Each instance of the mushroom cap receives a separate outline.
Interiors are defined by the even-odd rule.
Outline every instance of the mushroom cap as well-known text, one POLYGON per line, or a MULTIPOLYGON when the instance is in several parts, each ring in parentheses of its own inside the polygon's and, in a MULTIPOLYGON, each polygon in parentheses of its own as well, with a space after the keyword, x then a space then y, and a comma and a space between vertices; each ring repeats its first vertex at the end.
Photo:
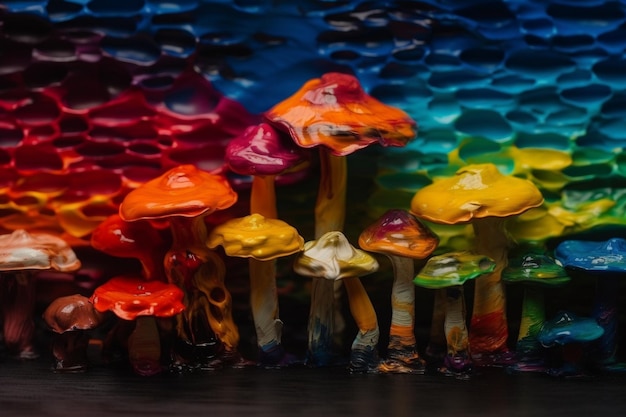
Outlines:
POLYGON ((139 257, 143 254, 149 254, 151 247, 164 243, 162 238, 157 229, 152 226, 150 222, 144 221, 126 222, 118 214, 110 216, 97 226, 92 233, 90 242, 93 248, 110 255, 125 258, 132 258, 139 257))
POLYGON ((183 311, 184 307, 182 302, 184 295, 182 290, 175 285, 154 280, 148 281, 136 276, 127 275, 114 277, 96 289, 90 299, 96 309, 101 312, 111 311, 120 318, 126 320, 133 320, 140 316, 171 317, 183 311))
POLYGON ((489 217, 506 217, 520 214, 543 203, 543 195, 531 181, 501 174, 493 163, 469 165, 458 170, 455 176, 438 180, 431 184, 420 189, 414 196, 411 202, 411 212, 419 217, 436 223, 453 224, 468 222, 474 219, 489 217))
POLYGON ((214 228, 207 239, 207 247, 212 248, 222 245, 227 255, 235 257, 249 257, 260 260, 270 260, 296 253, 302 250, 304 246, 304 240, 297 230, 282 220, 266 218, 259 214, 252 214, 244 217, 232 219, 214 228))
POLYGON ((462 285, 468 280, 474 279, 484 274, 492 272, 495 268, 496 264, 494 260, 486 256, 472 253, 467 251, 460 251, 458 252, 452 252, 441 255, 434 256, 428 260, 426 264, 413 280, 414 284, 425 288, 436 289, 462 285))
POLYGON ((279 175, 307 161, 302 149, 297 147, 290 139, 284 140, 281 134, 270 125, 265 122, 258 125, 248 127, 241 135, 231 140, 227 145, 225 158, 228 165, 233 171, 241 175, 263 176, 268 175, 279 175))
POLYGON ((66 332, 80 330, 87 330, 95 328, 102 324, 104 320, 103 314, 97 311, 87 297, 77 294, 60 297, 51 302, 43 314, 43 319, 52 331, 59 334, 66 332))
POLYGON ((605 241, 566 240, 560 243, 555 250, 555 257, 564 267, 589 271, 622 272, 626 271, 626 240, 621 238, 612 238, 605 241))
POLYGON ((120 217, 126 221, 133 221, 143 219, 157 219, 172 216, 193 217, 210 214, 217 210, 225 209, 233 205, 237 200, 237 195, 224 176, 208 173, 189 164, 176 167, 149 181, 127 194, 120 206, 119 211, 120 217))
POLYGON ((508 266, 502 270, 502 280, 509 283, 523 282, 545 286, 560 286, 570 281, 571 279, 564 268, 560 265, 551 257, 544 254, 530 251, 518 256, 511 257, 508 266))
POLYGON ((570 312, 564 311, 560 311, 554 317, 543 324, 537 335, 538 341, 545 347, 552 347, 556 345, 565 345, 571 343, 576 343, 589 342, 600 338, 604 333, 604 329, 592 318, 580 317, 570 312))
POLYGON ((379 266, 375 258, 363 251, 353 247, 342 233, 337 231, 331 231, 323 235, 317 240, 309 241, 304 244, 304 250, 297 257, 294 263, 294 271, 301 275, 316 278, 323 278, 331 280, 337 280, 349 277, 359 277, 377 271, 379 266))
POLYGON ((421 259, 428 257, 436 248, 439 242, 438 238, 428 227, 424 225, 414 216, 406 210, 394 209, 387 211, 374 223, 366 228, 359 236, 359 246, 364 250, 372 252, 421 259))
POLYGON ((37 270, 53 269, 63 272, 69 272, 77 270, 81 267, 81 263, 72 249, 63 239, 46 233, 29 233, 22 229, 18 229, 9 234, 0 235, 0 271, 37 270))
POLYGON ((384 146, 403 147, 416 136, 416 123, 402 110, 385 104, 366 94, 356 77, 348 74, 330 72, 319 78, 309 80, 294 94, 266 112, 265 116, 270 122, 287 130, 298 145, 307 148, 323 145, 329 148, 336 156, 344 156, 375 143, 379 143, 384 146))

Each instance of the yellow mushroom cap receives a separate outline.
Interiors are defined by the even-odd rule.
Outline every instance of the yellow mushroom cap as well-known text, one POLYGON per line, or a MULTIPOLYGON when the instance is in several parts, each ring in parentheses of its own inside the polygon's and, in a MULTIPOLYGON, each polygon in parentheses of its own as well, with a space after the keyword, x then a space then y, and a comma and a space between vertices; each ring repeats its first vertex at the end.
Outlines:
POLYGON ((120 205, 119 213, 121 218, 126 221, 132 221, 142 219, 155 219, 173 216, 193 217, 210 214, 217 210, 225 209, 233 205, 237 200, 237 195, 224 176, 209 173, 200 170, 192 165, 181 165, 166 172, 160 176, 145 183, 128 194, 120 205))
POLYGON ((46 233, 29 233, 21 228, 11 233, 0 236, 0 271, 35 270, 40 270, 53 269, 63 272, 69 272, 77 270, 81 267, 81 262, 77 259, 76 255, 70 246, 62 239, 46 233))
POLYGON ((316 278, 323 278, 331 280, 337 280, 349 277, 359 277, 377 271, 379 266, 375 258, 363 251, 353 247, 342 233, 337 231, 332 231, 322 235, 319 239, 306 242, 304 246, 304 250, 296 259, 294 266, 295 272, 301 275, 316 278))
POLYGON ((207 247, 212 248, 222 245, 227 255, 237 257, 249 257, 261 260, 269 260, 293 254, 302 250, 304 246, 304 240, 299 234, 297 230, 282 220, 266 218, 258 213, 247 216, 230 220, 214 228, 208 238, 207 247))
POLYGON ((495 165, 490 163, 470 165, 459 169, 454 177, 441 179, 419 190, 414 196, 411 203, 411 210, 416 216, 436 223, 453 224, 468 222, 474 219, 489 217, 507 217, 522 213, 543 203, 543 195, 531 181, 501 174, 495 165))

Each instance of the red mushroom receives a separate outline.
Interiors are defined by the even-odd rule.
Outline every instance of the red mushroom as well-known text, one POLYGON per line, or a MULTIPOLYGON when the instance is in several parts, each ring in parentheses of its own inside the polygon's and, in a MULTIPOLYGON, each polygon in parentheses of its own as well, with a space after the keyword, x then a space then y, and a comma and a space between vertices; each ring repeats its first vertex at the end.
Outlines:
POLYGON ((169 220, 173 243, 164 260, 165 272, 169 282, 178 286, 183 290, 185 310, 183 314, 177 317, 177 334, 184 344, 194 346, 206 345, 207 340, 202 340, 211 329, 225 348, 223 362, 238 362, 240 358, 238 353, 239 333, 232 317, 232 298, 224 283, 225 271, 224 263, 217 253, 206 247, 207 230, 204 218, 213 212, 231 207, 237 201, 237 195, 223 176, 202 171, 192 165, 181 165, 146 183, 129 193, 120 205, 120 217, 127 221, 135 221, 145 219, 164 219, 169 220), (204 321, 208 321, 209 329, 204 321))
MULTIPOLYGON (((385 146, 403 147, 416 136, 416 123, 402 110, 386 105, 365 93, 357 78, 349 74, 327 73, 320 78, 309 80, 294 94, 266 112, 265 118, 278 128, 288 131, 294 141, 300 146, 306 148, 319 147, 321 170, 319 188, 315 209, 315 238, 319 238, 327 232, 342 231, 344 226, 347 173, 347 155, 375 143, 385 146)), ((333 357, 327 352, 315 352, 315 350, 330 351, 333 331, 333 318, 334 282, 325 280, 313 280, 311 299, 311 312, 309 320, 309 352, 310 362, 315 362, 318 358, 333 357)))

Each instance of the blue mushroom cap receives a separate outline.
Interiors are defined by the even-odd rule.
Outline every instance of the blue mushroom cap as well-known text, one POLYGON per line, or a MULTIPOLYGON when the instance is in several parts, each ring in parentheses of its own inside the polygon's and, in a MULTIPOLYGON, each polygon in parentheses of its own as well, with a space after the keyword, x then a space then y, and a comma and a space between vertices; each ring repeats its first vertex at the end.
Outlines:
POLYGON ((626 240, 619 238, 613 238, 606 241, 599 242, 595 241, 571 240, 564 241, 558 245, 555 251, 555 259, 565 267, 574 268, 590 271, 622 272, 626 271, 626 240))
POLYGON ((589 342, 597 339, 603 335, 604 329, 592 318, 580 317, 570 312, 564 311, 559 311, 555 317, 545 322, 537 336, 540 343, 545 347, 552 347, 556 345, 565 345, 571 343, 576 343, 589 342))

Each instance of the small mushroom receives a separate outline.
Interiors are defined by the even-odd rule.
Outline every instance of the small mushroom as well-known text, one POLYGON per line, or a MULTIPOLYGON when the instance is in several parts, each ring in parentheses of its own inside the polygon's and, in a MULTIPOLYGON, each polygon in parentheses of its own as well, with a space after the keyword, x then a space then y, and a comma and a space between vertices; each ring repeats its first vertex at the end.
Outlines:
MULTIPOLYGON (((185 295, 183 303, 186 307, 184 313, 177 317, 177 334, 183 346, 199 347, 207 345, 208 332, 212 330, 224 347, 223 363, 239 363, 241 358, 238 352, 239 333, 232 316, 232 298, 224 283, 225 267, 223 260, 214 252, 206 247, 207 229, 204 218, 218 210, 227 209, 237 202, 237 195, 223 176, 205 172, 192 165, 181 165, 170 170, 130 192, 120 205, 120 217, 127 222, 149 219, 159 219, 169 221, 173 242, 164 259, 165 273, 169 282, 179 286, 185 295)), ((183 366, 188 360, 181 356, 183 366)), ((215 363, 210 366, 221 366, 215 363)))
POLYGON ((597 368, 605 372, 626 372, 626 365, 617 361, 616 354, 618 346, 618 329, 619 321, 618 317, 619 305, 618 298, 620 282, 626 270, 626 240, 621 238, 612 238, 605 241, 567 240, 560 243, 555 250, 555 258, 567 269, 573 272, 581 272, 596 279, 596 290, 591 315, 604 330, 604 333, 595 344, 594 361, 597 368))
POLYGON ((350 310, 359 330, 357 335, 352 344, 350 360, 350 369, 354 372, 369 372, 376 369, 378 365, 378 352, 379 328, 376 313, 367 293, 361 284, 358 277, 377 271, 379 266, 375 258, 363 251, 353 247, 341 232, 336 231, 326 233, 316 240, 306 242, 303 251, 297 257, 294 263, 294 271, 303 276, 333 281, 342 279, 348 295, 350 310))
POLYGON ((463 378, 468 376, 472 368, 471 349, 466 322, 466 309, 463 285, 466 281, 474 279, 494 271, 496 264, 492 259, 486 256, 463 251, 461 252, 451 252, 446 254, 434 256, 429 259, 413 281, 415 285, 436 290, 445 294, 445 310, 444 329, 447 345, 447 352, 441 372, 463 378))
POLYGON ((381 372, 400 372, 405 373, 424 372, 424 362, 419 356, 417 351, 414 325, 415 319, 415 289, 412 282, 415 268, 414 259, 425 259, 434 251, 438 244, 438 238, 430 230, 411 214, 405 210, 390 210, 385 213, 374 223, 365 229, 359 236, 359 246, 364 250, 387 255, 392 264, 394 275, 391 298, 392 314, 390 330, 387 360, 381 363, 381 372))
POLYGON ((522 305, 521 319, 516 348, 517 363, 512 366, 511 370, 518 371, 543 371, 543 350, 537 338, 539 332, 546 319, 545 310, 545 301, 544 288, 559 287, 569 282, 570 278, 563 267, 557 264, 554 259, 544 253, 528 250, 519 255, 511 257, 508 265, 502 272, 502 280, 508 284, 519 283, 525 284, 522 305))
POLYGON ((21 229, 0 236, 0 300, 2 317, 4 342, 9 352, 18 356, 23 359, 32 359, 37 357, 33 344, 35 328, 34 318, 36 293, 35 272, 50 269, 62 272, 70 272, 78 270, 81 264, 71 247, 62 239, 47 233, 29 233, 25 230, 21 229))
POLYGON ((228 256, 250 258, 250 273, 251 303, 257 338, 257 343, 259 350, 259 362, 264 365, 281 365, 285 359, 285 353, 281 341, 281 336, 283 324, 278 315, 278 305, 275 275, 275 262, 277 258, 288 256, 303 250, 304 240, 299 234, 297 230, 283 221, 264 217, 260 214, 253 214, 240 218, 233 219, 215 227, 210 234, 207 241, 207 247, 214 248, 221 244, 228 256))
MULTIPOLYGON (((293 140, 302 148, 319 148, 320 166, 320 178, 315 210, 315 238, 319 239, 324 233, 344 230, 347 177, 347 155, 376 143, 384 146, 403 147, 416 136, 416 124, 403 110, 384 104, 366 93, 354 75, 332 72, 306 82, 298 91, 266 112, 265 117, 273 126, 288 132, 293 140)), ((335 330, 333 317, 335 284, 315 279, 312 284, 309 324, 309 360, 313 361, 331 357, 333 335, 335 330)), ((308 363, 319 365, 326 363, 308 363)))
POLYGON ((604 329, 592 318, 580 317, 570 312, 564 311, 560 311, 551 319, 544 323, 537 336, 538 340, 544 347, 557 350, 559 364, 548 369, 547 374, 555 376, 580 376, 583 374, 581 361, 582 361, 585 345, 598 339, 604 334, 604 329))
POLYGON ((96 310, 88 298, 79 294, 75 294, 57 298, 50 303, 43 314, 44 321, 53 332, 52 351, 55 361, 54 368, 55 372, 84 372, 88 367, 87 351, 90 339, 88 331, 99 327, 105 321, 105 316, 96 310))
POLYGON ((465 166, 457 171, 454 177, 440 179, 418 191, 414 196, 411 203, 411 212, 420 218, 437 223, 452 225, 470 223, 473 227, 475 236, 474 251, 491 258, 497 263, 494 271, 476 280, 474 300, 470 330, 472 353, 477 364, 498 364, 510 362, 509 353, 506 343, 508 338, 508 325, 506 315, 506 300, 500 272, 506 267, 508 261, 507 252, 511 243, 505 228, 506 218, 520 214, 543 203, 542 194, 533 183, 527 180, 501 174, 495 165, 489 163, 465 166))
POLYGON ((125 275, 112 278, 96 289, 90 299, 96 310, 100 312, 112 311, 120 320, 135 321, 134 329, 128 340, 128 348, 129 360, 135 372, 140 375, 149 376, 159 373, 162 369, 160 364, 161 356, 161 345, 159 332, 155 318, 166 318, 175 316, 182 312, 185 307, 182 303, 183 291, 174 285, 155 280, 148 281, 136 276, 125 275))

